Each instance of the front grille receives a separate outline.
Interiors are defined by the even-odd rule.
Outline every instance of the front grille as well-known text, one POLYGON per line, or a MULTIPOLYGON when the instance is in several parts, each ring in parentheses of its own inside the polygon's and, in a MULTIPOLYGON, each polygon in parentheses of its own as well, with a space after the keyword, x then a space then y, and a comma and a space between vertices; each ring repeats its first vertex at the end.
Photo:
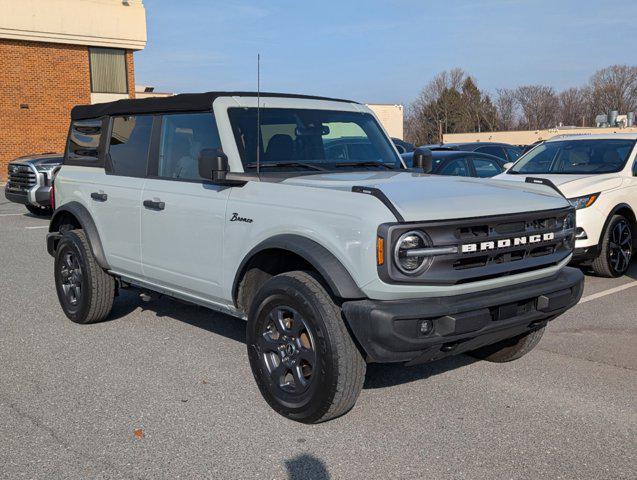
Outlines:
POLYGON ((11 190, 20 191, 25 191, 30 189, 36 185, 37 181, 37 174, 30 166, 18 164, 9 164, 8 169, 8 179, 7 188, 11 190))
POLYGON ((384 268, 379 269, 379 274, 383 280, 393 283, 420 283, 446 285, 461 284, 536 270, 555 265, 566 258, 572 251, 574 239, 574 228, 564 229, 565 221, 569 214, 574 215, 572 207, 562 209, 500 216, 408 224, 390 224, 379 229, 379 235, 391 239, 390 245, 394 245, 400 235, 410 230, 423 230, 430 239, 433 247, 457 247, 458 253, 436 255, 427 270, 416 276, 405 275, 391 262, 384 268))

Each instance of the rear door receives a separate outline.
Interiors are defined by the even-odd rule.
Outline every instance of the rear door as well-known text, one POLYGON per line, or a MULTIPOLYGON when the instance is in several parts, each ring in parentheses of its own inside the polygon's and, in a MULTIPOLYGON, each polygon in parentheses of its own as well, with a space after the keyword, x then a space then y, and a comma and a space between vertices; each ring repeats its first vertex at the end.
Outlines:
POLYGON ((142 260, 144 275, 147 281, 181 292, 214 301, 221 298, 223 238, 226 206, 230 188, 215 185, 198 175, 198 157, 201 150, 207 148, 221 148, 216 122, 211 112, 191 113, 166 114, 159 117, 156 125, 149 177, 146 182, 141 201, 142 260))
POLYGON ((92 184, 88 195, 92 213, 95 220, 109 265, 116 272, 137 276, 141 274, 140 228, 141 194, 146 175, 153 117, 148 115, 113 117, 110 121, 105 144, 105 165, 103 170, 91 172, 92 184))

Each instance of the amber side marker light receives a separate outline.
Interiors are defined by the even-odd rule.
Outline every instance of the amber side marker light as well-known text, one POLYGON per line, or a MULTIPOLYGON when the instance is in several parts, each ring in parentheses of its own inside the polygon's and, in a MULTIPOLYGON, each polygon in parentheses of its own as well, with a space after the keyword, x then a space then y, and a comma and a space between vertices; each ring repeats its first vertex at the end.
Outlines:
POLYGON ((380 237, 377 237, 377 265, 381 267, 384 263, 384 238, 380 237))

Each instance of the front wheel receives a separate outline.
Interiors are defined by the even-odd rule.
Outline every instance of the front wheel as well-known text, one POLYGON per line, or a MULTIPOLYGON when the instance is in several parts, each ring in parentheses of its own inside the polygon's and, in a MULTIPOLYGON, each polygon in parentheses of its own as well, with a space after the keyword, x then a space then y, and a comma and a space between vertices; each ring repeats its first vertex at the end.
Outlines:
POLYGON ((311 273, 298 271, 278 275, 270 279, 262 286, 252 304, 248 318, 247 331, 247 341, 248 355, 255 380, 264 398, 273 409, 285 417, 304 423, 318 423, 343 415, 353 407, 362 388, 366 369, 366 364, 348 332, 340 309, 330 297, 321 284, 311 273))
POLYGON ((543 335, 545 327, 536 330, 483 347, 467 353, 477 358, 497 363, 502 363, 512 361, 520 358, 528 353, 536 347, 543 335))
POLYGON ((611 219, 602 237, 602 242, 600 254, 592 263, 592 268, 598 275, 610 278, 622 276, 626 273, 629 267, 633 252, 633 241, 631 225, 627 219, 621 215, 614 215, 611 219))

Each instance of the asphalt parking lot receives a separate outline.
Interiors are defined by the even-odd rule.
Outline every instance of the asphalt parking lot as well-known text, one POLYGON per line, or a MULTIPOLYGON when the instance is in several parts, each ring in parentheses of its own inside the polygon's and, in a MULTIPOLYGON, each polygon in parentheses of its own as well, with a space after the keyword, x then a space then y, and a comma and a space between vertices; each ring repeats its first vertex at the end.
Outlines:
POLYGON ((341 418, 314 427, 295 423, 276 415, 260 396, 249 369, 244 342, 243 322, 165 298, 143 302, 138 295, 125 291, 117 300, 110 322, 81 327, 67 320, 58 305, 52 279, 52 259, 47 255, 44 239, 49 221, 29 216, 24 208, 1 200, 0 210, 0 478, 257 478, 261 479, 422 478, 508 478, 636 478, 637 466, 637 263, 626 278, 611 280, 587 276, 583 302, 552 323, 538 348, 524 358, 508 364, 492 364, 461 356, 421 366, 370 365, 365 387, 353 411, 341 418))

